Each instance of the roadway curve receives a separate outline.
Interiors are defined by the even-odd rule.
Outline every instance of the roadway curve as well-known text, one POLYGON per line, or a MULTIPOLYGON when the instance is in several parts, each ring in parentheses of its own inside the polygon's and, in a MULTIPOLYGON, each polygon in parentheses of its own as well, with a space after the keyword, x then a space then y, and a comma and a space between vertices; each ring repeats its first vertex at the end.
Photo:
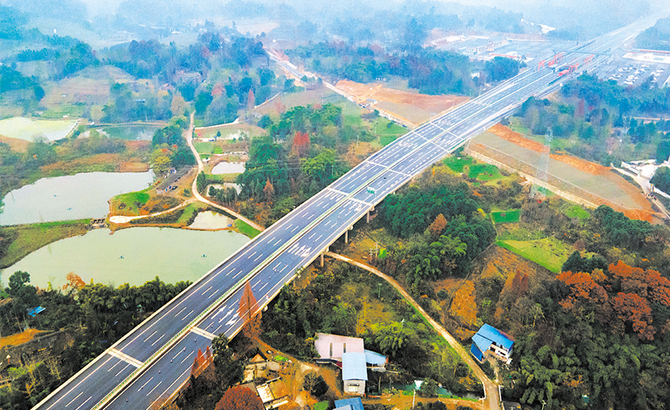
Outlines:
POLYGON ((471 356, 455 338, 426 312, 396 280, 373 267, 367 264, 333 252, 326 252, 325 255, 341 261, 347 262, 370 272, 383 279, 393 286, 429 323, 450 345, 467 365, 472 369, 476 376, 483 383, 485 395, 483 404, 485 409, 496 410, 500 410, 499 404, 500 402, 498 389, 496 384, 491 381, 471 356))
MULTIPOLYGON (((385 198, 471 138, 492 125, 503 116, 508 115, 530 96, 542 96, 559 88, 561 79, 549 68, 527 71, 447 113, 409 132, 370 157, 264 231, 132 330, 36 406, 43 410, 126 409, 149 409, 178 390, 188 379, 193 358, 198 349, 205 349, 219 333, 232 338, 244 324, 244 318, 239 316, 239 304, 245 284, 249 283, 261 308, 267 305, 298 272, 317 258, 336 240, 385 198)), ((562 63, 582 61, 585 55, 616 47, 639 31, 654 24, 655 20, 649 19, 641 24, 636 24, 601 37, 566 54, 562 63)), ((591 61, 591 68, 603 63, 607 57, 598 56, 591 61)), ((193 121, 187 139, 192 137, 193 121)))
POLYGON ((221 210, 245 222, 259 231, 264 231, 263 227, 248 219, 236 212, 228 208, 207 199, 200 194, 197 188, 197 176, 204 171, 204 166, 199 154, 193 145, 194 117, 195 112, 192 112, 190 116, 190 125, 187 131, 184 132, 184 136, 197 162, 198 171, 192 185, 192 192, 196 199, 208 205, 221 210))

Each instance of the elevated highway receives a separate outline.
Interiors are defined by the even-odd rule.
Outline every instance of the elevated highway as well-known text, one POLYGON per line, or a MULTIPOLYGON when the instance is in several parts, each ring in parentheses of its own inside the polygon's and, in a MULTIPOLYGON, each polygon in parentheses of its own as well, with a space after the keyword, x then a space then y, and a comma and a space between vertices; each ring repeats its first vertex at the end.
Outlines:
MULTIPOLYGON (((566 77, 560 77, 550 68, 529 69, 465 104, 420 126, 373 155, 273 225, 208 273, 134 329, 36 406, 39 410, 128 409, 148 409, 156 402, 168 397, 187 381, 196 351, 210 345, 212 338, 221 333, 233 337, 245 323, 237 313, 244 285, 249 282, 260 307, 265 306, 299 271, 324 253, 333 242, 349 230, 388 195, 394 192, 428 167, 514 110, 529 97, 545 95, 559 88, 566 77)), ((655 20, 647 19, 599 38, 573 52, 565 52, 561 64, 583 63, 585 50, 595 54, 618 46, 641 30, 654 24, 655 20)), ((598 55, 569 76, 577 75, 582 69, 594 69, 609 57, 598 55)))

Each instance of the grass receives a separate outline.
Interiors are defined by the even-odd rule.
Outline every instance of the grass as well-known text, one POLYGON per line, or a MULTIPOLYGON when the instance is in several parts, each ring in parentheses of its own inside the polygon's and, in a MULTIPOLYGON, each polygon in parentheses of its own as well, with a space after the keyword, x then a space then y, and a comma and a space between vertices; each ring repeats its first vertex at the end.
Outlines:
POLYGON ((213 152, 214 143, 210 142, 203 142, 197 141, 193 143, 193 144, 196 149, 197 152, 201 154, 212 154, 213 152))
POLYGON ((383 135, 379 137, 380 143, 382 146, 383 147, 390 144, 395 141, 398 137, 399 136, 393 135, 383 135))
POLYGON ((569 206, 567 206, 562 209, 563 213, 570 218, 577 218, 581 220, 585 220, 590 217, 590 213, 578 205, 573 205, 565 204, 569 206))
POLYGON ((274 358, 274 360, 280 362, 285 362, 289 359, 281 355, 275 355, 274 358))
POLYGON ((237 230, 237 231, 246 236, 252 239, 257 236, 260 232, 260 231, 243 221, 239 219, 238 219, 234 221, 234 226, 237 230))
POLYGON ((504 211, 491 212, 492 220, 493 218, 494 223, 498 224, 511 223, 515 223, 519 221, 521 212, 518 208, 514 210, 504 211))
POLYGON ((114 197, 110 200, 111 205, 115 212, 121 211, 125 214, 136 216, 140 214, 140 208, 148 202, 151 196, 149 192, 150 188, 145 189, 145 190, 121 194, 114 197))
POLYGON ((29 254, 49 244, 62 239, 78 235, 82 235, 86 233, 90 219, 81 219, 83 220, 64 221, 34 224, 13 226, 3 228, 4 234, 14 239, 9 246, 5 255, 0 261, 0 268, 5 268, 12 265, 29 254))
POLYGON ((495 180, 502 178, 502 176, 499 171, 498 168, 493 165, 483 163, 479 163, 470 165, 468 174, 469 178, 477 179, 480 181, 485 182, 495 180))
POLYGON ((498 240, 496 243, 500 246, 538 264, 555 273, 559 273, 563 264, 574 250, 572 247, 552 237, 542 239, 526 241, 510 240, 498 240))
POLYGON ((329 402, 327 401, 323 401, 315 404, 313 408, 315 410, 328 410, 329 406, 329 402))
POLYGON ((184 211, 181 215, 177 221, 177 225, 178 224, 185 226, 190 225, 195 217, 197 213, 207 208, 207 205, 199 203, 191 203, 185 207, 184 211))
POLYGON ((468 156, 464 156, 460 157, 451 156, 443 160, 443 163, 449 167, 453 172, 459 173, 463 173, 466 167, 468 167, 474 164, 474 159, 468 156))

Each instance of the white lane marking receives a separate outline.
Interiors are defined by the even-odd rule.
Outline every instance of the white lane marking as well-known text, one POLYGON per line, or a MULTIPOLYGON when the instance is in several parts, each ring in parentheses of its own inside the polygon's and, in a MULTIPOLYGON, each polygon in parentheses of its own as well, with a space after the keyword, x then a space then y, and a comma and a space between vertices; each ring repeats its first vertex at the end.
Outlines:
POLYGON ((150 406, 145 410, 147 410, 151 409, 154 404, 162 398, 165 394, 167 392, 171 389, 173 385, 177 383, 186 373, 191 371, 191 367, 189 367, 177 377, 174 382, 163 391, 154 402, 152 402, 150 406))
POLYGON ((295 225, 297 226, 291 230, 292 234, 299 226, 295 225))
POLYGON ((165 334, 162 334, 155 342, 150 345, 153 346, 165 336, 165 334))
POLYGON ((148 392, 146 396, 149 396, 162 382, 161 380, 155 387, 148 392))
POLYGON ((156 331, 155 330, 152 334, 145 339, 144 339, 143 343, 144 343, 149 339, 155 334, 158 332, 156 331))
POLYGON ((184 306, 179 312, 174 315, 174 317, 176 317, 180 315, 186 308, 186 306, 184 306))
POLYGON ((284 271, 288 266, 289 265, 285 265, 280 271, 280 273, 284 271))
POLYGON ((126 366, 125 366, 117 373, 116 373, 114 377, 116 377, 120 375, 129 365, 130 367, 130 364, 126 364, 126 366))
POLYGON ((252 254, 247 257, 247 259, 249 259, 257 253, 255 250, 252 254))
POLYGON ((193 309, 181 319, 183 321, 184 320, 195 311, 193 309))
POLYGON ((69 407, 68 406, 82 395, 83 395, 83 391, 81 392, 67 404, 66 405, 65 407, 69 407))
POLYGON ((142 390, 151 380, 153 380, 154 377, 153 376, 143 384, 138 390, 138 392, 142 390))
POLYGON ((264 255, 260 254, 254 259, 254 263, 255 262, 264 255))
POLYGON ((211 285, 210 287, 206 289, 206 290, 201 293, 201 295, 203 295, 207 292, 213 287, 211 285))
POLYGON ((89 398, 85 401, 78 407, 74 410, 78 410, 86 404, 92 397, 93 396, 89 396, 89 398))
POLYGON ((189 355, 184 358, 181 362, 183 365, 184 361, 185 361, 192 355, 193 355, 194 352, 191 352, 189 355))
POLYGON ((112 367, 107 370, 109 372, 120 363, 122 363, 122 361, 117 361, 117 363, 115 363, 112 367))
POLYGON ((266 282, 259 290, 260 291, 264 290, 262 289, 264 288, 270 283, 266 282))

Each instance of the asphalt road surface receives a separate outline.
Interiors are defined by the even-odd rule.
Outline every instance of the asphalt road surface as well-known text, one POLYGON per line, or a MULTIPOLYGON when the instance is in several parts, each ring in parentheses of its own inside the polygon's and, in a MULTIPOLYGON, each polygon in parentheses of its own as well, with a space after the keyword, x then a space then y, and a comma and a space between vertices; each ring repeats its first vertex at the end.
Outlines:
MULTIPOLYGON (((197 349, 206 349, 214 336, 223 333, 231 337, 239 331, 243 323, 237 312, 244 284, 249 281, 259 305, 264 306, 291 280, 299 269, 310 264, 332 243, 387 195, 393 192, 434 163, 515 109, 530 96, 541 96, 557 89, 565 78, 559 78, 552 68, 532 68, 472 100, 408 133, 372 156, 280 220, 200 279, 124 337, 34 408, 46 410, 79 410, 95 408, 124 409, 148 409, 155 401, 167 398, 188 379, 197 349)), ((564 55, 559 64, 563 65, 583 62, 588 53, 601 53, 616 47, 638 32, 654 24, 655 20, 647 19, 600 37, 564 55)), ((590 70, 607 61, 608 56, 598 55, 590 62, 590 70)))

